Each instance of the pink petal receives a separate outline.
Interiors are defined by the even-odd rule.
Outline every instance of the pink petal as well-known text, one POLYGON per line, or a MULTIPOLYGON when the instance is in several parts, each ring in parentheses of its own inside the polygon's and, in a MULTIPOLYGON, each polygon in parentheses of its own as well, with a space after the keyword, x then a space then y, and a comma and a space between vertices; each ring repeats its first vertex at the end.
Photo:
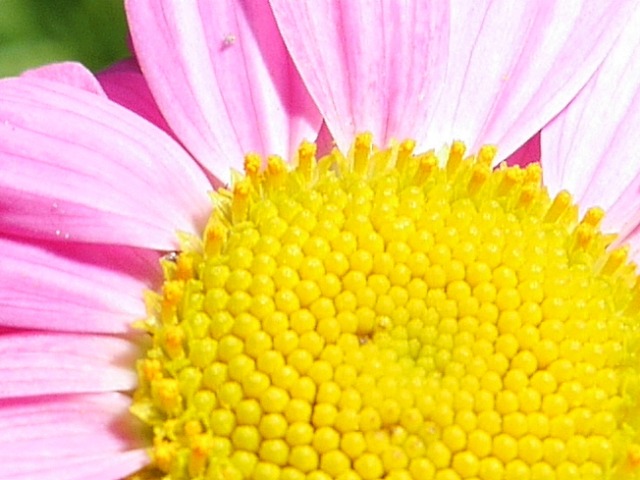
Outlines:
POLYGON ((136 386, 135 361, 140 355, 140 349, 133 342, 117 337, 83 334, 74 334, 31 332, 21 332, 0 335, 0 398, 13 398, 28 396, 73 393, 84 393, 132 390, 136 386))
POLYGON ((424 0, 413 2, 382 2, 371 0, 356 2, 271 0, 274 12, 286 43, 306 85, 319 107, 340 148, 345 149, 357 131, 371 130, 382 145, 392 138, 416 137, 419 149, 437 148, 453 139, 462 139, 475 151, 483 143, 499 144, 499 160, 507 157, 539 130, 571 100, 594 72, 616 38, 634 3, 630 1, 611 3, 598 0, 522 2, 502 1, 468 1, 444 2, 424 0))
POLYGON ((346 2, 332 1, 271 1, 272 7, 281 32, 306 85, 317 103, 338 146, 345 152, 358 132, 371 131, 377 143, 384 145, 393 137, 416 137, 418 125, 425 122, 442 87, 445 71, 435 69, 441 63, 445 64, 449 33, 445 27, 449 22, 449 6, 447 2, 434 2, 427 0, 412 2, 381 2, 376 0, 346 2))
POLYGON ((18 459, 10 459, 4 463, 0 472, 0 480, 88 480, 121 480, 141 469, 151 462, 144 448, 127 451, 101 454, 51 458, 39 461, 22 461, 18 459))
POLYGON ((289 156, 303 138, 315 139, 321 120, 286 51, 266 1, 237 2, 230 0, 212 2, 204 0, 184 2, 148 0, 125 2, 136 55, 149 86, 165 118, 177 136, 198 161, 224 182, 229 178, 229 167, 241 168, 245 153, 252 151, 262 154, 276 154, 289 156))
POLYGON ((136 419, 130 413, 131 398, 120 393, 102 393, 75 395, 47 396, 0 400, 0 463, 4 464, 10 460, 37 463, 59 457, 78 457, 124 451, 144 446, 141 428, 136 419))
POLYGON ((89 70, 80 63, 72 62, 63 62, 43 66, 29 70, 20 75, 24 78, 38 78, 57 82, 83 89, 102 96, 106 96, 104 91, 97 79, 89 70))
POLYGON ((171 135, 174 135, 160 111, 136 62, 130 59, 119 62, 106 70, 98 74, 97 78, 109 99, 138 114, 171 135))
POLYGON ((128 247, 64 243, 60 242, 39 243, 0 237, 0 248, 3 257, 0 263, 0 325, 31 329, 105 333, 122 333, 131 331, 131 322, 146 317, 146 311, 143 294, 146 289, 157 289, 162 278, 157 253, 128 247))
POLYGON ((40 79, 19 78, 0 81, 0 232, 52 240, 69 240, 127 245, 170 250, 177 248, 176 231, 181 230, 195 234, 199 232, 210 210, 207 190, 210 186, 203 174, 185 152, 163 132, 126 109, 97 95, 59 83, 40 79))
POLYGON ((565 189, 571 192, 583 211, 592 206, 604 208, 607 212, 603 226, 605 230, 620 233, 623 240, 630 234, 635 251, 640 248, 640 239, 635 231, 640 223, 640 160, 637 133, 640 129, 640 9, 636 9, 632 18, 600 69, 579 95, 542 133, 542 162, 545 182, 552 193, 565 189))

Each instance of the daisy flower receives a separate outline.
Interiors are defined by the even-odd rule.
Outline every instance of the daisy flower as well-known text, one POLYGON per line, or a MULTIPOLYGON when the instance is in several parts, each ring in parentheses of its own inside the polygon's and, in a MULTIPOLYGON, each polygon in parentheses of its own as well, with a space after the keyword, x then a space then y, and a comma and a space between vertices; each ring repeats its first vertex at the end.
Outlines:
POLYGON ((640 9, 635 1, 416 1, 129 1, 125 3, 136 58, 95 77, 78 64, 50 65, 0 83, 0 479, 330 480, 587 479, 638 478, 640 459, 638 332, 640 289, 634 259, 638 258, 640 156, 634 142, 640 123, 640 9))

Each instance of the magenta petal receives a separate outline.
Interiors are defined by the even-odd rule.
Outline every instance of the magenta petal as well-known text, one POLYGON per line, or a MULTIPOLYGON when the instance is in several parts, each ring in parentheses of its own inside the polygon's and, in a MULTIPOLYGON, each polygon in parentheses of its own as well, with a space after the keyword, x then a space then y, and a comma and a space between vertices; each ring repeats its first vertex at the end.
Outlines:
POLYGON ((131 397, 117 393, 93 394, 32 397, 0 400, 0 464, 5 464, 8 460, 37 461, 60 457, 87 456, 128 450, 144 446, 142 441, 140 425, 129 412, 131 397))
POLYGON ((0 472, 0 480, 97 480, 121 480, 146 466, 150 461, 145 449, 136 449, 127 451, 106 453, 91 455, 76 455, 68 457, 59 457, 36 461, 32 460, 28 461, 17 459, 9 459, 4 463, 0 472))
POLYGON ((133 342, 117 337, 83 334, 72 334, 32 332, 20 332, 0 335, 0 398, 15 398, 25 396, 33 396, 70 393, 83 393, 133 390, 136 386, 135 361, 140 355, 140 349, 133 342))
POLYGON ((96 78, 88 69, 81 64, 74 62, 63 62, 47 65, 24 72, 20 77, 29 78, 38 78, 57 82, 83 89, 87 91, 100 95, 105 96, 105 92, 96 78))
POLYGON ((0 232, 35 237, 50 240, 66 240, 127 245, 170 250, 177 247, 176 232, 180 230, 198 234, 210 210, 210 202, 206 192, 210 185, 203 173, 186 153, 162 131, 126 109, 97 95, 59 83, 39 79, 19 78, 0 81, 0 232))
POLYGON ((522 167, 529 165, 531 163, 539 163, 541 159, 541 133, 538 132, 520 147, 511 155, 506 160, 507 164, 512 165, 518 165, 522 167))
POLYGON ((277 154, 289 156, 303 138, 315 140, 321 119, 289 57, 276 26, 268 3, 263 0, 244 2, 228 0, 212 2, 206 0, 182 2, 148 0, 126 2, 127 14, 138 61, 163 115, 180 140, 198 161, 223 181, 229 178, 229 167, 241 168, 245 153, 252 151, 262 154, 277 154))
POLYGON ((454 139, 462 139, 474 151, 483 143, 498 144, 500 158, 505 158, 538 131, 570 101, 596 70, 624 24, 635 2, 627 1, 612 3, 595 0, 577 1, 514 2, 510 0, 444 2, 427 0, 411 2, 350 1, 302 1, 271 0, 274 12, 286 43, 306 85, 314 98, 339 146, 344 149, 356 132, 367 129, 380 136, 379 144, 394 138, 417 138, 419 149, 438 148, 454 139))
POLYGON ((138 114, 171 135, 174 135, 160 111, 137 64, 134 60, 124 60, 97 75, 97 78, 109 99, 138 114))
POLYGON ((144 290, 157 288, 162 277, 157 252, 115 246, 61 243, 29 243, 15 239, 0 238, 0 251, 4 252, 0 266, 0 325, 18 328, 103 333, 122 333, 131 331, 131 322, 146 317, 146 310, 143 296, 144 290))
POLYGON ((640 223, 640 158, 638 152, 638 133, 640 129, 640 27, 640 9, 636 9, 633 17, 597 73, 573 102, 542 133, 542 161, 545 183, 553 194, 563 188, 571 192, 583 211, 589 207, 598 206, 608 211, 602 226, 605 230, 620 233, 622 241, 629 235, 637 258, 640 242, 636 232, 640 223))

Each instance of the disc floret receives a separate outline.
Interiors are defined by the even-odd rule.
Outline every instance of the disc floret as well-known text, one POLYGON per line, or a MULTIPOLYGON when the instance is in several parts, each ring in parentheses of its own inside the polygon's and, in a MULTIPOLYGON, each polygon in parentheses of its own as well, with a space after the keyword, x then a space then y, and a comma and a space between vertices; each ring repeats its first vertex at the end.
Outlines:
POLYGON ((154 428, 153 464, 170 479, 361 479, 636 478, 640 454, 637 423, 639 371, 637 361, 640 288, 625 248, 611 248, 612 238, 598 230, 604 212, 590 209, 581 220, 568 192, 551 199, 541 184, 540 166, 491 168, 496 149, 484 146, 476 156, 465 157, 464 145, 456 142, 444 153, 413 154, 414 142, 407 141, 379 151, 368 135, 360 135, 346 158, 338 150, 316 160, 314 144, 302 144, 292 169, 279 157, 247 156, 244 173, 234 177, 231 187, 213 193, 214 210, 201 240, 187 239, 183 252, 163 262, 166 283, 152 303, 146 327, 154 339, 145 359, 139 362, 140 384, 132 411, 154 428))

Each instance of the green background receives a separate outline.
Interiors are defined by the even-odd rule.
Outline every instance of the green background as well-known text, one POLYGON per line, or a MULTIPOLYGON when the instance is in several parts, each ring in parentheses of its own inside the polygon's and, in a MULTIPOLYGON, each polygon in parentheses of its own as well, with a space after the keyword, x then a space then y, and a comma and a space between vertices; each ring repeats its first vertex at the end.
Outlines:
POLYGON ((81 62, 92 70, 98 71, 117 60, 128 56, 126 25, 123 7, 123 0, 0 0, 0 77, 15 75, 29 68, 57 61, 72 60, 81 62))

